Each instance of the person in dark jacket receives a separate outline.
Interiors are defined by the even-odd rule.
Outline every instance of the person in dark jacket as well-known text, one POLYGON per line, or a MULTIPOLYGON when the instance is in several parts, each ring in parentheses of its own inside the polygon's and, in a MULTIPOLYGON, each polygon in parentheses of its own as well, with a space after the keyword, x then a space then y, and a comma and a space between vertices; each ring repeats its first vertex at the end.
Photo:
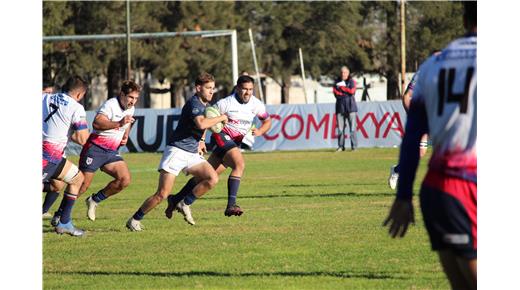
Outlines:
POLYGON ((341 78, 338 80, 333 88, 333 92, 336 99, 336 104, 335 109, 337 125, 339 130, 338 139, 338 147, 336 151, 345 151, 345 129, 346 121, 348 121, 350 132, 350 139, 352 151, 356 150, 357 146, 356 129, 356 115, 358 111, 355 98, 356 84, 355 80, 350 75, 350 71, 348 67, 344 66, 341 69, 341 78))

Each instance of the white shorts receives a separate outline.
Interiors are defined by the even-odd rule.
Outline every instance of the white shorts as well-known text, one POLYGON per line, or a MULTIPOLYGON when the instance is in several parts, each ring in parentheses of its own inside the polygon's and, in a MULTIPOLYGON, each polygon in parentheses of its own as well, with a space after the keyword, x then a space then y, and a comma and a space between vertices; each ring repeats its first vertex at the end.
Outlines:
POLYGON ((167 146, 164 151, 162 158, 160 162, 158 170, 164 170, 177 176, 181 170, 187 175, 187 169, 200 163, 207 162, 204 157, 196 153, 191 153, 176 147, 171 146, 167 146))

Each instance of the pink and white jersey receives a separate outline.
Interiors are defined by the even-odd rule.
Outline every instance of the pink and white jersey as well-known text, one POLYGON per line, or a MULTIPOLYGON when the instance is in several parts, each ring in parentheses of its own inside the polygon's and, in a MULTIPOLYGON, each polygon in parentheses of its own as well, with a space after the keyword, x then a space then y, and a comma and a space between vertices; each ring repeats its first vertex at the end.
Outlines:
MULTIPOLYGON (((106 130, 94 130, 90 136, 89 141, 93 143, 102 148, 109 150, 117 151, 118 148, 124 135, 125 130, 130 126, 130 122, 124 125, 124 126, 112 129, 106 130)), ((97 111, 97 114, 102 114, 106 116, 110 121, 114 122, 118 122, 126 116, 133 116, 135 109, 135 107, 130 108, 125 110, 123 106, 119 103, 119 99, 115 97, 104 102, 101 106, 97 111)))
POLYGON ((439 55, 430 57, 421 67, 412 100, 424 105, 427 117, 428 129, 434 150, 429 166, 432 169, 476 181, 477 161, 476 151, 477 127, 477 39, 476 34, 454 40, 439 55))
POLYGON ((47 162, 58 163, 64 154, 64 150, 69 139, 73 132, 81 130, 88 129, 86 118, 86 113, 82 105, 77 102, 76 100, 64 93, 59 93, 55 94, 42 94, 42 149, 44 166, 47 162))
POLYGON ((235 93, 218 101, 216 105, 221 114, 226 114, 228 117, 228 122, 224 127, 222 131, 224 132, 232 138, 241 140, 251 128, 255 117, 257 117, 261 120, 269 119, 269 114, 267 112, 264 104, 254 96, 251 97, 248 103, 243 103, 235 93))

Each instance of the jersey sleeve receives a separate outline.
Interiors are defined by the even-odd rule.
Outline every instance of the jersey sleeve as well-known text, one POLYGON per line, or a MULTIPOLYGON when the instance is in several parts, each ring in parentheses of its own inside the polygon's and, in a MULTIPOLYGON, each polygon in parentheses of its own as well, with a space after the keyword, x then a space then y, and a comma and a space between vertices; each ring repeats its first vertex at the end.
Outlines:
POLYGON ((84 109, 81 105, 78 105, 72 116, 72 129, 76 131, 87 129, 88 129, 86 118, 86 113, 84 109))
POLYGON ((258 100, 257 104, 255 107, 255 112, 254 112, 257 117, 261 120, 265 120, 269 118, 269 115, 264 104, 258 100))
POLYGON ((223 98, 216 103, 216 106, 220 113, 223 114, 227 113, 228 111, 229 103, 227 99, 228 99, 227 97, 225 98, 223 98))
POLYGON ((98 114, 102 114, 106 116, 110 120, 112 120, 113 115, 113 111, 111 106, 109 105, 109 101, 105 101, 102 105, 97 111, 96 113, 98 114))
POLYGON ((205 111, 205 107, 201 104, 198 104, 194 102, 191 102, 190 115, 191 119, 193 119, 198 116, 204 116, 205 111))

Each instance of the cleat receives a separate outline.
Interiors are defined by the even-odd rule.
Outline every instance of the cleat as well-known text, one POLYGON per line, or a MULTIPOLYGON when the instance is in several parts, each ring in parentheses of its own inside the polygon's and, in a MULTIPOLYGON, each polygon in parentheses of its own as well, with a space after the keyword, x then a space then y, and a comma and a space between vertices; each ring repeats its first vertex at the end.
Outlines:
POLYGON ((165 211, 165 216, 169 219, 171 219, 173 216, 173 212, 175 208, 175 206, 171 200, 173 197, 172 195, 169 195, 167 199, 168 205, 165 211))
POLYGON ((184 218, 184 219, 187 223, 191 225, 195 225, 195 222, 191 214, 191 211, 190 206, 185 204, 183 199, 176 205, 176 210, 182 214, 183 214, 184 218))
POLYGON ((337 152, 345 151, 345 148, 341 147, 339 147, 334 151, 337 152))
POLYGON ((79 237, 84 236, 85 232, 85 231, 82 230, 75 227, 72 223, 72 221, 70 221, 66 224, 62 224, 60 221, 55 228, 55 232, 59 234, 63 234, 65 233, 75 237, 79 237))
POLYGON ((50 223, 51 223, 52 226, 55 227, 59 224, 61 216, 60 215, 56 215, 56 213, 52 218, 50 223))
POLYGON ((54 216, 53 215, 47 212, 46 212, 42 214, 42 218, 45 219, 50 219, 54 216))
POLYGON ((227 207, 224 214, 229 217, 232 216, 240 216, 243 214, 243 210, 236 204, 227 207))
POLYGON ((132 231, 142 231, 142 227, 140 221, 136 220, 132 217, 127 221, 126 226, 127 228, 132 231))
POLYGON ((98 205, 99 204, 92 199, 92 196, 91 196, 85 200, 87 207, 87 218, 93 221, 95 221, 96 217, 96 208, 98 205))
POLYGON ((391 165, 390 171, 390 175, 388 179, 388 183, 389 187, 393 190, 395 190, 397 186, 399 175, 399 173, 395 172, 395 169, 396 165, 392 166, 391 165))

